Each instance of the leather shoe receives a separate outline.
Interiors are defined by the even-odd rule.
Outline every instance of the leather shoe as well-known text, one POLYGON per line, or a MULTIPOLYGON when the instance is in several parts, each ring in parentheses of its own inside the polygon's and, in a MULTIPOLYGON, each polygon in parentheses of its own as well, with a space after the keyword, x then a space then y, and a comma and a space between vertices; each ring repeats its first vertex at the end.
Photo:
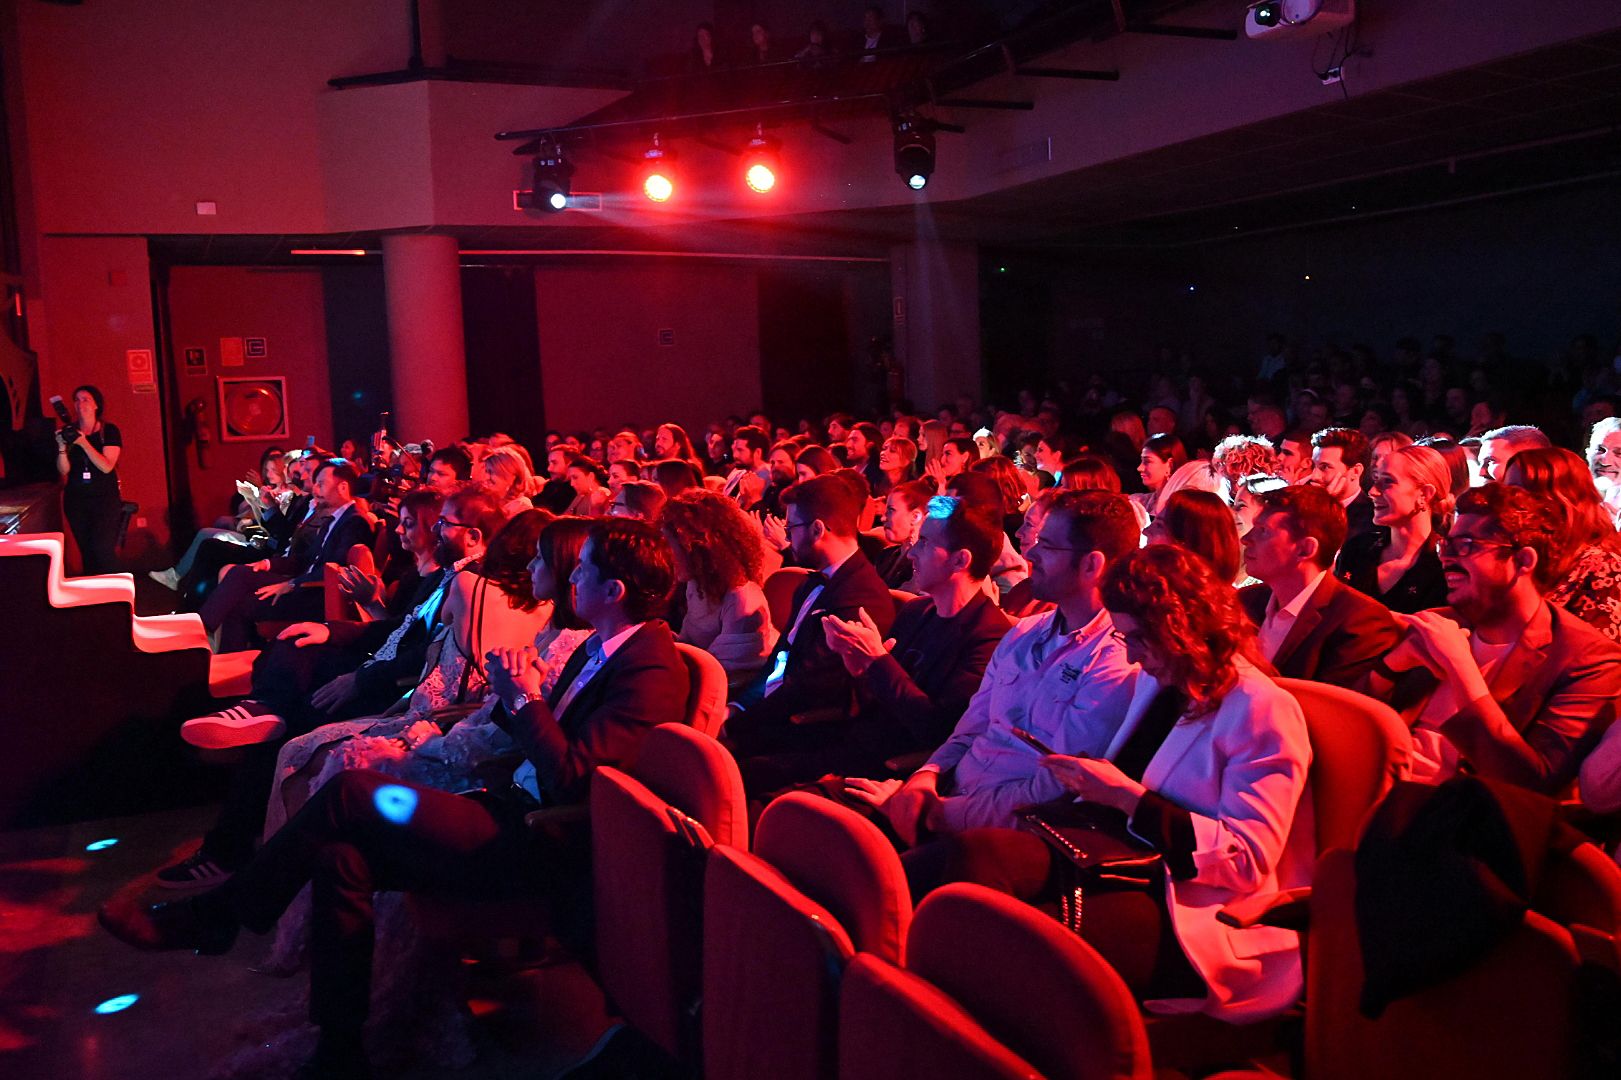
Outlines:
POLYGON ((147 906, 105 905, 98 909, 97 918, 101 925, 116 938, 142 951, 195 950, 198 954, 217 955, 229 952, 240 928, 227 907, 210 894, 184 900, 147 906))

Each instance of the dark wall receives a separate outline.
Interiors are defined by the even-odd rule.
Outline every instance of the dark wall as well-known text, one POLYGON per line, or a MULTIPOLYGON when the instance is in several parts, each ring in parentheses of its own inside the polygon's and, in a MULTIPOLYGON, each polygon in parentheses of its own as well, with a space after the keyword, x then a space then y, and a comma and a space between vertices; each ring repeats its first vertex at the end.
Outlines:
MULTIPOLYGON (((389 367, 389 342, 381 265, 329 267, 322 270, 326 333, 332 405, 332 450, 344 437, 362 441, 376 430, 380 412, 393 409, 389 367)), ((398 432, 408 442, 417 437, 412 432, 398 432)))
POLYGON ((1453 335, 1462 356, 1474 355, 1485 333, 1503 332, 1511 355, 1540 359, 1558 356, 1576 334, 1593 333, 1609 349, 1621 328, 1621 206, 1613 186, 1594 186, 1523 195, 1334 226, 1159 252, 1092 251, 1060 258, 987 253, 986 356, 1010 353, 1035 338, 1043 340, 1041 369, 1056 379, 1096 369, 1125 376, 1151 368, 1156 343, 1190 347, 1197 360, 1214 368, 1252 372, 1268 332, 1277 329, 1309 347, 1367 342, 1384 357, 1401 336, 1453 335), (1008 290, 1026 292, 1024 299, 1006 300, 1008 290), (1016 305, 1020 316, 1010 317, 1003 304, 1016 305))
POLYGON ((474 433, 505 432, 529 448, 543 446, 546 421, 541 372, 536 356, 544 363, 537 331, 534 273, 533 267, 479 267, 464 267, 462 274, 464 328, 466 344, 470 425, 474 433))

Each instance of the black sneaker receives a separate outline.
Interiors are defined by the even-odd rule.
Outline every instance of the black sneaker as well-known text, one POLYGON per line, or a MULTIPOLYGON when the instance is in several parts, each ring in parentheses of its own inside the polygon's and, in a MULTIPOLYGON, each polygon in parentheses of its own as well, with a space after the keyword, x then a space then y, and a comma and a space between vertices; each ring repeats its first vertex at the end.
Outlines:
POLYGON ((207 895, 145 907, 108 903, 97 910, 98 921, 113 936, 143 951, 162 951, 190 949, 204 955, 219 955, 229 952, 237 936, 238 926, 228 907, 215 896, 207 895))
POLYGON ((155 875, 157 884, 163 888, 178 889, 216 886, 224 883, 234 874, 234 868, 228 869, 200 848, 195 853, 180 862, 159 870, 155 875))

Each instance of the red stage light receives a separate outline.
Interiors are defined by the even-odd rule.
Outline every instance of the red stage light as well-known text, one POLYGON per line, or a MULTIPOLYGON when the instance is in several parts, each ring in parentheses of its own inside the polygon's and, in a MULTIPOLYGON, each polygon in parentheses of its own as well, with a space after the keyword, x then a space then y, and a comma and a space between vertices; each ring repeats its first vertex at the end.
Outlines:
POLYGON ((661 203, 666 201, 673 195, 674 187, 673 181, 661 171, 653 171, 646 176, 643 183, 643 192, 650 200, 661 203))
POLYGON ((745 180, 748 187, 755 192, 763 194, 772 190, 776 183, 776 175, 774 169, 769 165, 763 162, 756 162, 746 167, 745 180))

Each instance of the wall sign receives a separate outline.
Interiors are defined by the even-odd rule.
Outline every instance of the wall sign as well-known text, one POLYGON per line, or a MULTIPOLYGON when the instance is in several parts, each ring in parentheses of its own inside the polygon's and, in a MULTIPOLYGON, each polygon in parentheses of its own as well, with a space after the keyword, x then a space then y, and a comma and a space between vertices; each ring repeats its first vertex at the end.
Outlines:
POLYGON ((267 338, 261 337, 246 337, 244 341, 244 353, 247 358, 262 359, 268 356, 267 338))
POLYGON ((204 348, 187 348, 183 350, 184 372, 189 375, 206 375, 207 366, 206 361, 206 354, 204 348))
POLYGON ((132 391, 138 393, 151 393, 156 391, 156 378, 152 349, 132 349, 126 351, 128 377, 132 391))
POLYGON ((664 347, 672 347, 675 343, 675 333, 673 328, 664 328, 657 331, 657 341, 659 346, 664 347))
POLYGON ((242 367, 244 362, 244 339, 240 337, 226 337, 220 339, 220 367, 242 367))

